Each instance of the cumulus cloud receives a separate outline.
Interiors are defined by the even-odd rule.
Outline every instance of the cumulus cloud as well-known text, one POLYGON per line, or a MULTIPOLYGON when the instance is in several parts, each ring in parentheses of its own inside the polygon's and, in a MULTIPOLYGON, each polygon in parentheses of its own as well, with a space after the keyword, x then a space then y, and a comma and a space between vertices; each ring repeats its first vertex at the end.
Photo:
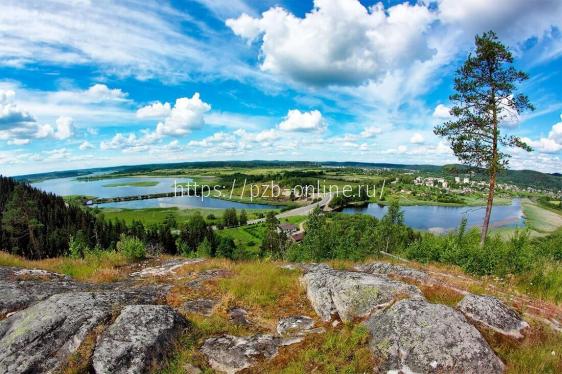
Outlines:
POLYGON ((551 130, 549 133, 548 137, 534 140, 527 138, 521 139, 532 147, 542 153, 556 153, 562 150, 562 115, 560 115, 561 121, 552 126, 551 130))
POLYGON ((29 113, 24 110, 20 108, 14 103, 15 93, 13 90, 0 90, 0 131, 10 129, 18 125, 27 123, 36 121, 29 113))
POLYGON ((415 133, 410 139, 410 143, 415 144, 423 144, 425 141, 425 139, 422 134, 418 133, 415 133))
POLYGON ((83 141, 80 145, 79 148, 80 150, 85 151, 83 150, 93 149, 94 147, 91 143, 87 141, 83 141))
POLYGON ((144 106, 138 109, 136 113, 136 117, 141 119, 152 118, 163 118, 167 116, 171 113, 171 106, 169 102, 164 103, 164 104, 160 102, 157 102, 144 106))
POLYGON ((289 110, 287 115, 283 121, 278 126, 280 130, 285 131, 322 131, 326 128, 326 124, 323 118, 321 113, 317 110, 306 112, 302 112, 299 110, 295 109, 293 110, 289 110))
POLYGON ((175 105, 171 110, 169 116, 162 122, 158 123, 156 130, 157 135, 184 136, 193 130, 201 128, 204 124, 204 114, 211 110, 211 105, 202 101, 200 97, 199 93, 195 93, 190 99, 186 97, 177 99, 175 105))
POLYGON ((428 45, 424 35, 434 18, 428 7, 421 5, 399 4, 385 9, 381 2, 367 8, 357 0, 315 0, 313 10, 301 18, 280 7, 271 8, 262 14, 260 18, 253 18, 245 14, 235 19, 230 19, 225 22, 237 35, 251 42, 261 37, 262 70, 287 76, 296 81, 316 85, 327 85, 334 84, 353 85, 360 84, 370 79, 382 76, 386 72, 417 60, 424 60, 430 58, 434 52, 428 45))
POLYGON ((140 152, 149 150, 151 145, 155 144, 160 138, 156 133, 144 130, 142 136, 137 136, 136 134, 132 133, 125 135, 121 133, 117 133, 110 141, 102 141, 100 144, 100 150, 120 150, 126 153, 140 152))
POLYGON ((442 104, 438 104, 435 108, 433 112, 433 117, 442 120, 446 120, 451 118, 450 111, 452 109, 442 104))
POLYGON ((56 121, 54 127, 48 124, 37 125, 36 132, 33 137, 41 139, 43 138, 52 137, 59 140, 64 140, 69 138, 74 135, 74 122, 72 118, 67 116, 60 116, 56 121))
POLYGON ((368 138, 372 138, 382 133, 382 129, 378 127, 374 126, 371 126, 367 127, 360 133, 361 137, 368 138))
POLYGON ((16 139, 9 140, 7 143, 10 145, 25 145, 30 143, 30 139, 26 139, 14 138, 16 139))

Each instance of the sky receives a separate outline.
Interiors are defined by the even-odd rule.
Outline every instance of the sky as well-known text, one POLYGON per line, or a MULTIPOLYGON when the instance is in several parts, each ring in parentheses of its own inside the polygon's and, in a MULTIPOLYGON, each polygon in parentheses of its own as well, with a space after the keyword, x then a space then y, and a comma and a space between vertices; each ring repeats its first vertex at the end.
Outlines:
POLYGON ((216 160, 290 160, 383 162, 417 164, 443 164, 457 162, 446 142, 433 134, 434 126, 448 120, 455 72, 473 48, 475 35, 493 29, 514 54, 516 67, 528 73, 531 78, 518 87, 536 107, 534 112, 520 113, 502 124, 503 132, 521 137, 535 149, 531 153, 513 150, 510 168, 562 173, 562 0, 429 0, 425 1, 307 0, 193 0, 156 1, 148 0, 115 1, 97 0, 0 0, 0 175, 16 175, 62 170, 147 163, 216 160))

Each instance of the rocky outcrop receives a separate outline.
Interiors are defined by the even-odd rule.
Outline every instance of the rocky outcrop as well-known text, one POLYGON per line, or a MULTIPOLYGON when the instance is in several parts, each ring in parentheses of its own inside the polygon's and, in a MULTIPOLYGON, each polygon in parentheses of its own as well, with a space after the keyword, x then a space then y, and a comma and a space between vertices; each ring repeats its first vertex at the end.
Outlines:
POLYGON ((409 298, 423 299, 421 292, 417 287, 383 277, 365 273, 333 270, 329 269, 321 269, 304 274, 301 280, 307 291, 307 295, 316 312, 324 321, 328 321, 337 316, 343 321, 350 321, 356 318, 365 318, 375 310, 388 306, 396 299, 409 298))
POLYGON ((248 318, 248 313, 245 309, 236 307, 228 310, 228 312, 229 320, 233 323, 237 325, 245 326, 251 324, 251 322, 248 318))
POLYGON ((470 294, 467 295, 458 303, 457 308, 468 318, 473 321, 504 335, 513 337, 518 339, 523 337, 521 332, 529 326, 521 317, 518 313, 507 306, 498 299, 491 296, 481 296, 470 294))
POLYGON ((214 306, 218 303, 216 300, 201 298, 203 299, 198 299, 192 300, 185 302, 183 307, 186 312, 200 314, 205 316, 209 316, 212 314, 214 306))
POLYGON ((0 317, 12 312, 25 308, 35 302, 43 300, 55 294, 63 293, 73 291, 81 291, 89 289, 91 287, 75 282, 62 274, 53 273, 38 269, 23 269, 7 267, 0 267, 0 317))
POLYGON ((228 335, 217 336, 206 340, 200 351, 206 356, 213 369, 229 374, 236 373, 251 366, 260 358, 270 358, 276 355, 280 346, 292 344, 300 341, 300 338, 285 338, 269 335, 258 335, 247 337, 239 337, 228 335))
POLYGON ((503 373, 504 365, 489 346, 475 327, 468 323, 462 314, 447 306, 429 303, 422 300, 401 300, 383 312, 372 315, 366 323, 371 333, 371 347, 375 355, 381 362, 380 371, 427 373, 503 373))
POLYGON ((168 306, 158 305, 131 305, 124 308, 119 316, 115 321, 101 336, 96 346, 93 357, 93 366, 96 373, 143 373, 163 362, 169 349, 177 340, 182 333, 188 326, 188 322, 176 312, 168 306))
POLYGON ((325 270, 330 270, 331 268, 329 265, 320 263, 287 263, 289 264, 282 265, 281 268, 288 270, 300 270, 305 273, 314 271, 325 270))
POLYGON ((186 283, 186 286, 197 289, 202 287, 205 282, 216 279, 223 278, 230 276, 231 272, 227 270, 223 269, 208 269, 210 270, 205 270, 197 274, 194 279, 186 283))
POLYGON ((326 331, 322 328, 314 328, 315 323, 313 319, 307 316, 289 316, 291 317, 286 317, 279 320, 277 326, 277 333, 282 336, 303 336, 312 333, 322 333, 326 331))
POLYGON ((165 262, 162 265, 153 267, 147 267, 139 271, 131 273, 130 276, 133 277, 143 278, 150 277, 159 277, 171 275, 175 274, 175 271, 182 267, 186 265, 199 263, 205 260, 201 259, 173 259, 165 262))
POLYGON ((372 274, 396 276, 398 277, 421 282, 427 282, 431 280, 428 274, 420 270, 405 267, 400 265, 378 262, 374 263, 358 265, 354 267, 355 270, 372 274))

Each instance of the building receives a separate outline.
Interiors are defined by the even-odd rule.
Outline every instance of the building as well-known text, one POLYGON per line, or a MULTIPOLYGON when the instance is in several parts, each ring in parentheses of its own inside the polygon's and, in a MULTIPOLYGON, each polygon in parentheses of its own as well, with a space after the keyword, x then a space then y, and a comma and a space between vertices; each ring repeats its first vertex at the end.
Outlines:
POLYGON ((289 223, 282 223, 277 226, 278 232, 282 232, 286 234, 287 236, 291 236, 293 234, 298 231, 298 227, 296 225, 289 223))
POLYGON ((299 231, 294 233, 289 237, 295 242, 301 242, 304 238, 304 231, 299 231))

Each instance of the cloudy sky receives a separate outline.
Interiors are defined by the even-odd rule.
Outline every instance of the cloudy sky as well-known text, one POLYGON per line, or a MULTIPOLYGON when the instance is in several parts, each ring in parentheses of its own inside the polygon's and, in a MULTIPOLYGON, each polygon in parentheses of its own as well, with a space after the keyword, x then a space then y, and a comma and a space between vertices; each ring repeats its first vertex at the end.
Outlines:
POLYGON ((145 0, 117 1, 93 0, 0 0, 0 174, 13 175, 57 170, 129 164, 207 160, 319 160, 442 164, 456 161, 447 146, 431 132, 435 125, 447 119, 454 72, 471 50, 475 34, 494 29, 516 56, 517 67, 529 73, 531 78, 520 89, 529 96, 536 109, 504 124, 505 131, 525 138, 536 150, 531 153, 516 152, 511 162, 512 169, 530 168, 549 172, 562 171, 562 0, 437 0, 433 1, 301 0, 179 0, 170 2, 145 0))

